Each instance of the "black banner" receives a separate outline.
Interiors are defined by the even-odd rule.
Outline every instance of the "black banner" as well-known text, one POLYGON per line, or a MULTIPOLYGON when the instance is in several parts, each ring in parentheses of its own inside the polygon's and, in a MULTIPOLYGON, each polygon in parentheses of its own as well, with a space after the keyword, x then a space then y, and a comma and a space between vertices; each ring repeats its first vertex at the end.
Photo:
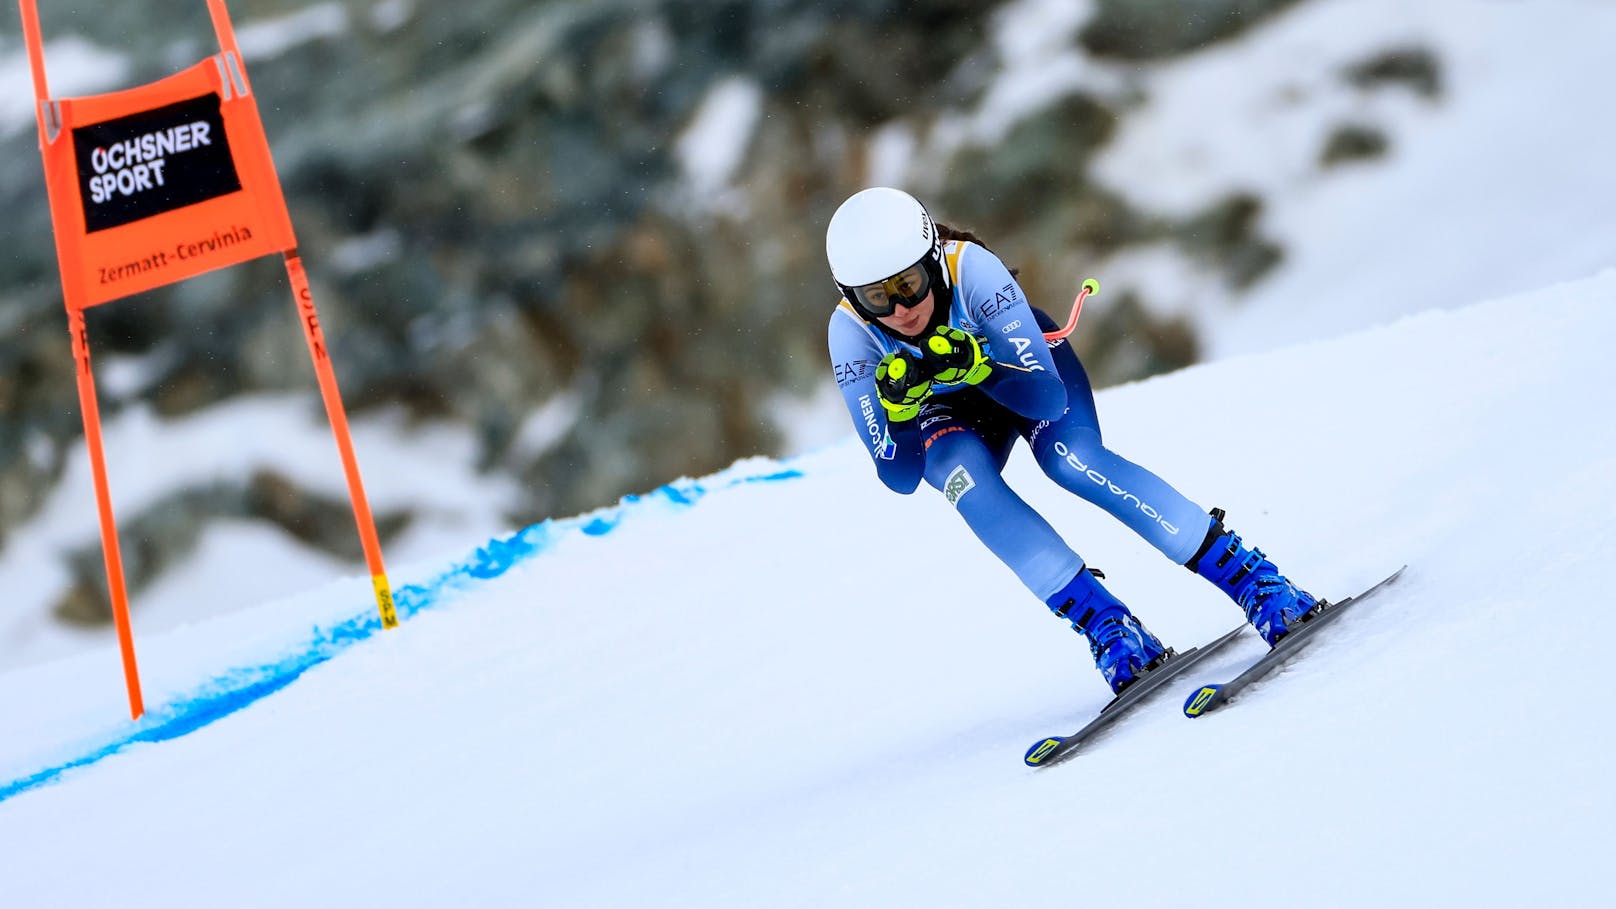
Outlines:
POLYGON ((144 112, 73 129, 78 173, 87 231, 92 232, 116 227, 241 190, 222 120, 220 98, 215 92, 144 112))

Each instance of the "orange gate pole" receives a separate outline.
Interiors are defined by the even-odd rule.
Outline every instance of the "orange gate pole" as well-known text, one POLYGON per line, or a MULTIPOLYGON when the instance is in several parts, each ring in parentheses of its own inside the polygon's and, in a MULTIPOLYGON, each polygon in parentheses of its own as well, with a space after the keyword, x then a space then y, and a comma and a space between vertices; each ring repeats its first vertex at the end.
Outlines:
POLYGON ((285 253, 283 257, 328 417, 346 476, 352 506, 383 627, 394 628, 398 623, 372 514, 365 494, 346 416, 305 271, 300 257, 295 249, 285 253))
POLYGON ((126 585, 111 498, 86 329, 82 309, 68 307, 69 325, 77 368, 76 372, 79 398, 98 508, 100 532, 113 616, 122 659, 132 719, 140 719, 144 709, 128 606, 126 585))
MULTIPOLYGON (((68 271, 78 269, 78 263, 62 261, 64 292, 72 347, 76 364, 75 374, 99 517, 99 526, 112 611, 122 659, 131 717, 137 720, 144 714, 144 707, 129 613, 126 585, 112 504, 86 328, 82 309, 84 301, 72 289, 77 282, 65 280, 68 271)), ((41 35, 35 0, 19 0, 22 22, 35 90, 36 112, 42 149, 46 139, 46 108, 49 98, 41 35)))
MULTIPOLYGON (((350 499, 383 628, 396 628, 398 622, 374 521, 364 490, 347 418, 300 256, 295 248, 283 251, 283 257, 326 411, 346 477, 350 499)), ((221 52, 237 61, 239 75, 250 97, 251 87, 224 0, 206 0, 221 52)), ((268 179, 276 179, 272 168, 268 179)))

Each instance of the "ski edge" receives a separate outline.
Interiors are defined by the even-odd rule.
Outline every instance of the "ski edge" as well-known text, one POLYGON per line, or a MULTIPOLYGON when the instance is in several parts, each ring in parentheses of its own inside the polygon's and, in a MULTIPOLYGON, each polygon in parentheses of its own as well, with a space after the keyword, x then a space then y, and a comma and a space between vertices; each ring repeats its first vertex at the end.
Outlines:
POLYGON ((1286 661, 1297 652, 1306 647, 1321 629, 1345 612, 1347 607, 1380 591, 1396 582, 1408 567, 1405 563, 1380 581, 1360 592, 1328 607, 1324 612, 1304 627, 1306 633, 1293 639, 1282 640, 1279 645, 1227 682, 1205 684, 1193 691, 1184 703, 1183 712, 1186 717, 1194 719, 1207 715, 1234 698, 1240 691, 1268 675, 1277 665, 1286 661))
POLYGON ((1089 722, 1075 732, 1065 736, 1048 736, 1036 742, 1024 755, 1024 764, 1034 770, 1056 765, 1076 755, 1081 744, 1126 714, 1128 707, 1147 698, 1240 635, 1248 626, 1242 624, 1201 646, 1188 649, 1108 702, 1089 722))

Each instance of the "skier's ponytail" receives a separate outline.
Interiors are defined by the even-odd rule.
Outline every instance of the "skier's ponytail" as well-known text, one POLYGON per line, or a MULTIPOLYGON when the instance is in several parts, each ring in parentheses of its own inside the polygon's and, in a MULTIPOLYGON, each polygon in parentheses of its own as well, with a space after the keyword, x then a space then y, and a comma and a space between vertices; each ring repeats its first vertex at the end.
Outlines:
MULTIPOLYGON (((991 248, 971 231, 962 229, 956 229, 941 222, 933 221, 941 239, 945 242, 955 240, 971 242, 991 252, 991 248)), ((1012 277, 1018 277, 1019 269, 1007 266, 1012 277)))

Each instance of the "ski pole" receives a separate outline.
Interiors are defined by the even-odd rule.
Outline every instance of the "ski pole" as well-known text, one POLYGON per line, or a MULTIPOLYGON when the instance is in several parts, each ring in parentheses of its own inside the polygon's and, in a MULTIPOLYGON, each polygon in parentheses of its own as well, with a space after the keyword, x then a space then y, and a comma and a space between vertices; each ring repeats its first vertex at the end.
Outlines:
POLYGON ((1044 333, 1046 342, 1052 342, 1066 338, 1074 330, 1082 309, 1084 301, 1089 295, 1098 293, 1099 289, 1098 281, 1092 278, 1088 278, 1083 281, 1082 286, 1074 301, 1071 313, 1064 327, 1056 331, 1044 333))

